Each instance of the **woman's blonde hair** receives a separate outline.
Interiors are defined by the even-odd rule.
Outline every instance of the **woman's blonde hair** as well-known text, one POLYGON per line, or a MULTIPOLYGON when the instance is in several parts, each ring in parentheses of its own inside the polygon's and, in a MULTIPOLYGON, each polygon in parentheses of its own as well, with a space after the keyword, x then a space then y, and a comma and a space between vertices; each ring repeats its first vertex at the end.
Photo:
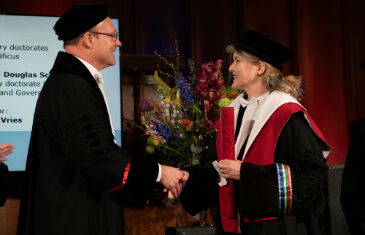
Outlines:
POLYGON ((262 73, 263 78, 263 82, 269 90, 270 92, 275 91, 280 91, 289 94, 298 100, 303 96, 300 91, 301 81, 301 77, 299 76, 289 75, 284 77, 278 69, 254 56, 253 55, 241 50, 235 50, 240 55, 246 60, 251 63, 256 64, 260 61, 264 62, 266 67, 263 75, 262 73))

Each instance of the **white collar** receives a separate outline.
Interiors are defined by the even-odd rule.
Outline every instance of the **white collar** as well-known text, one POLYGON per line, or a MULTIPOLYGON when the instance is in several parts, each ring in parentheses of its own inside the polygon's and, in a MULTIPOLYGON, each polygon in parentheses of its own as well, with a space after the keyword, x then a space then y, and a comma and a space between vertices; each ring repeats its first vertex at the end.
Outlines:
POLYGON ((259 98, 251 97, 251 98, 248 102, 244 97, 246 93, 244 91, 243 93, 242 97, 241 95, 238 101, 243 107, 250 105, 257 105, 257 106, 261 103, 269 96, 270 92, 269 91, 264 94, 258 97, 259 98))
MULTIPOLYGON (((268 92, 258 98, 260 98, 265 95, 265 99, 271 97, 264 102, 261 102, 264 100, 262 99, 257 111, 257 117, 253 126, 250 133, 249 137, 247 141, 246 148, 244 153, 244 157, 256 137, 264 125, 271 116, 274 111, 280 106, 285 103, 295 103, 299 105, 304 109, 304 108, 295 98, 288 94, 282 92, 276 91, 268 92)), ((241 93, 231 104, 229 107, 234 107, 235 111, 235 128, 236 126, 236 122, 238 115, 238 111, 241 105, 239 101, 241 96, 242 98, 245 93, 241 93)))
POLYGON ((104 84, 104 83, 101 73, 93 66, 89 63, 82 59, 76 56, 74 56, 82 62, 89 71, 91 74, 95 79, 98 84, 101 83, 99 84, 104 84))

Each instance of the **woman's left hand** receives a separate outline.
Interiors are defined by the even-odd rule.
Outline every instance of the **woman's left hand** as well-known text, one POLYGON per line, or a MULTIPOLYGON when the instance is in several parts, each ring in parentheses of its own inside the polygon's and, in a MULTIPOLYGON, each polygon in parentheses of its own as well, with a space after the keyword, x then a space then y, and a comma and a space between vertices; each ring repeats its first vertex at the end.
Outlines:
POLYGON ((219 169, 219 174, 223 177, 238 180, 240 180, 240 172, 242 161, 236 160, 229 160, 225 159, 220 161, 219 162, 217 166, 219 169))

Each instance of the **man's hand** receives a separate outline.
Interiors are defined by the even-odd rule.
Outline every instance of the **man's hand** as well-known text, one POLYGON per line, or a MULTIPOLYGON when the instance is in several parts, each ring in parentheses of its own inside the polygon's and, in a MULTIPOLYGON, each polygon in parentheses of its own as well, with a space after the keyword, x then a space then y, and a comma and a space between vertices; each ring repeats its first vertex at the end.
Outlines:
POLYGON ((12 144, 3 144, 5 145, 0 145, 0 161, 5 161, 8 159, 3 157, 5 156, 12 153, 13 151, 11 150, 15 148, 14 147, 12 144))
POLYGON ((171 200, 173 197, 177 197, 180 195, 182 188, 181 182, 184 175, 183 174, 178 168, 171 167, 163 165, 161 165, 161 182, 165 188, 171 192, 167 195, 171 200))
MULTIPOLYGON (((177 196, 178 197, 185 186, 187 181, 189 177, 189 173, 186 171, 181 171, 183 175, 183 176, 179 183, 181 191, 180 192, 177 196)), ((174 196, 171 191, 172 190, 169 190, 165 188, 163 191, 164 192, 168 192, 168 198, 173 200, 174 196)))
POLYGON ((222 177, 231 179, 240 180, 240 172, 242 161, 236 160, 229 160, 225 159, 220 161, 219 162, 217 166, 219 169, 219 173, 222 177))

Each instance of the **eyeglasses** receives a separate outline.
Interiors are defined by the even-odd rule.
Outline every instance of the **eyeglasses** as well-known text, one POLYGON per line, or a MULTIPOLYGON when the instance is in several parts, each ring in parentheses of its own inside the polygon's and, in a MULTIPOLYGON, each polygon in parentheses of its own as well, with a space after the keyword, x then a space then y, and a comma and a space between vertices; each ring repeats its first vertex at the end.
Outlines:
POLYGON ((113 33, 109 33, 95 32, 89 32, 95 34, 100 34, 109 36, 113 38, 115 42, 118 38, 118 32, 113 33))

